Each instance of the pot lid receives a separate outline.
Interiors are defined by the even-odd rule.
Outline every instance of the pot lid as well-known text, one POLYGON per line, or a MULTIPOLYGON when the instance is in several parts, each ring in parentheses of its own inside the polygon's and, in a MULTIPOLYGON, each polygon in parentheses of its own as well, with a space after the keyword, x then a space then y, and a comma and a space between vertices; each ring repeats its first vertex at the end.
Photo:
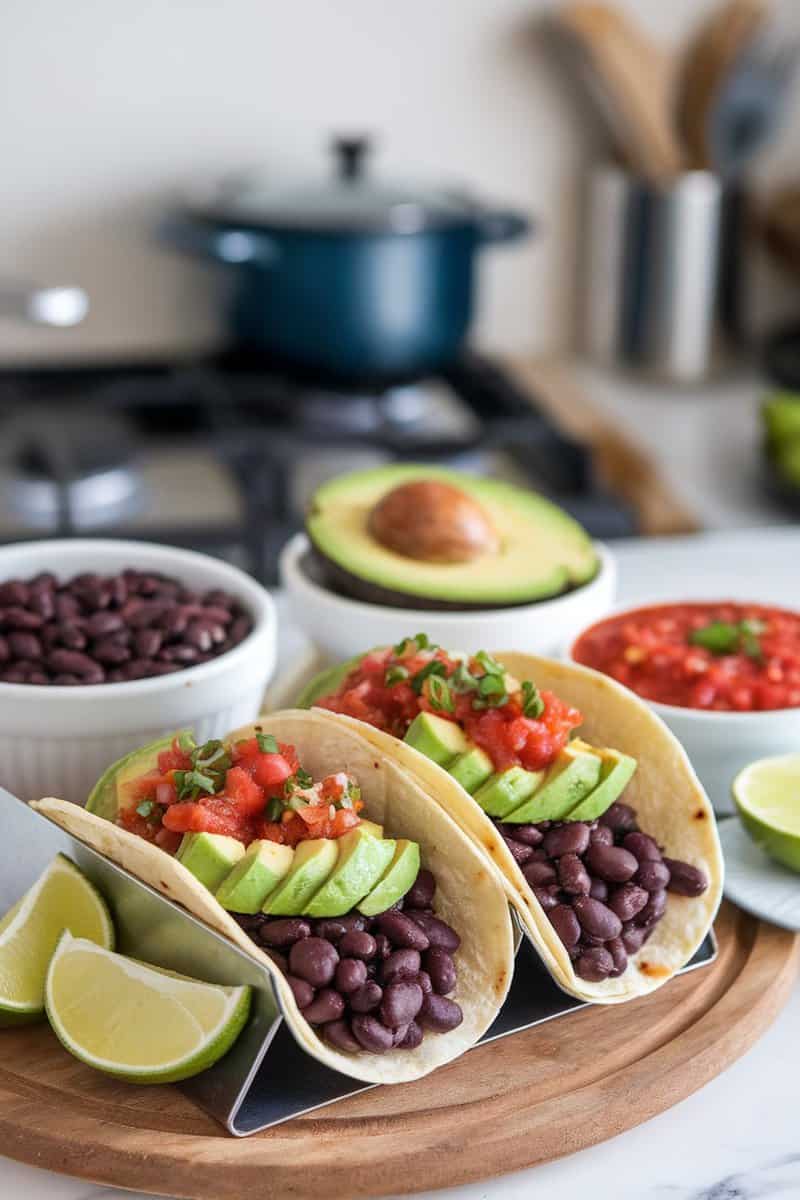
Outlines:
POLYGON ((336 138, 333 143, 336 170, 326 179, 289 182, 273 177, 267 170, 259 169, 229 177, 190 197, 190 206, 195 213, 218 222, 270 229, 285 229, 311 233, 370 232, 416 233, 423 230, 469 225, 475 220, 476 210, 465 195, 456 191, 398 185, 372 178, 364 166, 371 146, 367 138, 336 138))

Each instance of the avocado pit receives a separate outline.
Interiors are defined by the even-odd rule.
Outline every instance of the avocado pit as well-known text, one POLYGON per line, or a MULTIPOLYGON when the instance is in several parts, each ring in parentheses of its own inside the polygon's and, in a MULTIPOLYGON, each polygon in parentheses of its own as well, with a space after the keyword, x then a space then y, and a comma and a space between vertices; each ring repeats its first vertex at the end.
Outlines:
POLYGON ((485 555, 496 554, 500 548, 500 539, 488 516, 479 504, 462 490, 448 483, 431 479, 422 479, 399 485, 385 494, 372 510, 368 519, 368 529, 372 537, 384 547, 398 554, 418 561, 443 564, 467 563, 485 555))

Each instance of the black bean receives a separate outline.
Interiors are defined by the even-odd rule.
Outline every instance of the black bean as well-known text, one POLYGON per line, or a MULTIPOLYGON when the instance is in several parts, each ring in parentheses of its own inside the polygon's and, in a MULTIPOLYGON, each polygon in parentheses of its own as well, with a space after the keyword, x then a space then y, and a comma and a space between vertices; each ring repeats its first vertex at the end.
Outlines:
POLYGON ((390 910, 376 917, 379 930, 386 935, 394 946, 422 951, 427 949, 430 943, 427 935, 416 921, 411 919, 403 913, 390 910))
POLYGON ((373 1053, 380 1053, 389 1050, 393 1043, 393 1034, 377 1018, 368 1014, 353 1016, 351 1023, 352 1033, 363 1048, 373 1053))
POLYGON ((308 1006, 313 1000, 315 995, 314 988, 305 980, 289 974, 286 977, 295 999, 298 1006, 301 1010, 308 1006))
POLYGON ((0 585, 0 605, 5 606, 24 606, 28 603, 29 595, 29 589, 27 584, 19 580, 9 580, 0 585))
POLYGON ((376 952, 376 943, 374 938, 367 932, 352 929, 344 934, 339 943, 339 952, 344 956, 368 961, 373 958, 376 952))
MULTIPOLYGON (((450 953, 456 953, 461 943, 461 939, 458 933, 449 925, 431 913, 421 910, 406 909, 404 915, 418 925, 423 930, 428 942, 432 946, 438 946, 446 950, 450 953)), ((418 945, 419 949, 427 949, 418 945)))
POLYGON ((64 649, 54 649, 48 655, 47 664, 50 669, 56 672, 67 672, 82 676, 93 672, 97 664, 92 658, 76 650, 64 649))
POLYGON ((568 948, 577 944, 579 940, 581 932, 579 921, 572 908, 565 904, 558 904, 546 914, 563 944, 568 948))
POLYGON ((608 896, 609 890, 607 883, 599 878, 592 878, 589 893, 592 898, 605 902, 608 896))
POLYGON ((523 867, 522 872, 526 880, 531 887, 541 887, 556 882, 556 872, 555 868, 551 863, 544 861, 531 861, 523 867))
POLYGON ((57 673, 52 680, 53 684, 61 686, 73 686, 81 684, 83 682, 79 677, 69 673, 57 673))
POLYGON ((242 914, 232 913, 234 920, 247 932, 251 934, 259 929, 266 919, 262 913, 251 914, 242 914))
POLYGON ((392 954, 392 946, 388 937, 382 933, 375 933, 374 935, 376 946, 376 959, 381 960, 387 959, 392 954))
POLYGON ((343 999, 339 992, 331 988, 323 988, 317 992, 313 1001, 303 1009, 303 1015, 310 1023, 320 1025, 339 1019, 344 1014, 345 1004, 343 999))
POLYGON ((622 923, 616 914, 603 903, 588 896, 578 896, 573 903, 574 910, 582 927, 587 933, 606 940, 621 935, 622 923))
POLYGON ((440 995, 445 995, 454 990, 457 980, 456 968, 450 953, 438 946, 431 946, 424 956, 423 963, 425 970, 429 976, 432 989, 440 995))
POLYGON ((55 604, 55 596, 52 591, 46 590, 39 590, 31 593, 28 603, 30 610, 38 614, 45 621, 51 620, 55 614, 56 609, 55 604))
POLYGON ((570 894, 585 895, 589 893, 591 884, 589 875, 581 859, 575 853, 566 853, 559 858, 557 870, 558 874, 558 881, 562 889, 570 894))
POLYGON ((608 808, 599 819, 602 824, 608 826, 617 835, 637 830, 636 814, 632 807, 624 803, 617 801, 608 808))
POLYGON ((585 857, 586 864, 592 874, 598 876, 608 882, 625 882, 633 877, 636 873, 639 865, 635 857, 628 851, 621 847, 609 846, 599 843, 593 843, 589 848, 585 857))
MULTIPOLYGON (((419 984, 424 994, 428 994, 434 990, 430 974, 425 970, 420 970, 415 976, 407 976, 403 972, 396 978, 412 978, 419 984)), ((436 948, 438 953, 439 948, 436 948)), ((441 953, 447 953, 442 951, 441 953)))
POLYGON ((137 656, 144 659, 152 659, 158 654, 162 647, 163 641, 163 633, 157 629, 144 629, 137 631, 134 637, 134 645, 137 656))
POLYGON ((418 873, 416 879, 404 897, 405 903, 412 908, 424 909, 431 906, 436 891, 436 881, 433 873, 423 867, 418 873))
POLYGON ((70 594, 61 592, 55 599, 55 614, 58 619, 63 622, 69 621, 80 614, 80 605, 77 599, 70 594))
POLYGON ((590 845, 600 844, 607 845, 613 845, 614 837, 611 828, 605 825, 599 824, 590 832, 590 845))
POLYGON ((408 1025, 411 1020, 415 1019, 421 1008, 425 997, 422 989, 418 983, 409 979, 394 979, 384 990, 380 1011, 380 1017, 383 1024, 393 1029, 408 1025))
POLYGON ((650 893, 648 902, 637 915, 635 919, 637 925, 647 929, 652 928, 661 918, 666 910, 667 902, 667 891, 663 889, 650 893))
POLYGON ((647 860, 639 866, 635 876, 635 882, 650 893, 665 889, 670 882, 671 874, 669 868, 665 862, 659 862, 651 860, 647 860))
POLYGON ((345 925, 340 918, 321 918, 313 921, 313 930, 316 935, 337 944, 347 930, 345 925))
POLYGON ((129 660, 132 656, 129 648, 110 638, 96 642, 92 650, 92 654, 100 663, 108 665, 118 665, 129 660))
POLYGON ((345 932, 356 930, 361 931, 366 931, 370 928, 371 918, 366 917, 359 913, 353 913, 351 912, 335 919, 343 925, 345 932))
POLYGON ((702 894, 708 888, 708 879, 704 871, 686 862, 665 857, 664 862, 670 873, 668 888, 671 892, 685 896, 696 897, 702 894))
POLYGON ((608 899, 608 906, 620 919, 623 923, 632 920, 647 904, 649 900, 649 893, 638 885, 631 883, 627 883, 613 888, 608 899))
POLYGON ((459 1005, 447 997, 432 993, 425 996, 417 1018, 418 1023, 425 1028, 438 1032, 447 1032, 459 1026, 463 1019, 463 1014, 459 1005))
POLYGON ((415 1049, 422 1043, 424 1036, 424 1032, 418 1023, 413 1019, 408 1025, 404 1038, 400 1042, 396 1043, 401 1049, 415 1049))
POLYGON ((308 922, 298 917, 285 918, 265 921, 261 926, 259 932, 260 940, 266 945, 274 947, 287 947, 303 939, 309 938, 311 934, 311 929, 308 922))
MULTIPOLYGON (((339 961, 339 956, 334 946, 327 940, 312 936, 297 942, 292 946, 289 956, 289 963, 292 974, 304 979, 315 987, 321 987, 330 983, 334 976, 336 967, 339 961)), ((264 935, 262 930, 262 940, 264 935)))
POLYGON ((599 982, 611 975, 614 969, 614 960, 610 952, 602 947, 591 947, 584 950, 576 961, 575 968, 578 975, 585 980, 593 982, 599 982))
POLYGON ((346 994, 354 992, 367 982, 367 966, 362 960, 353 958, 342 958, 336 967, 335 984, 339 991, 346 994))
POLYGON ((611 954, 614 964, 614 970, 610 973, 612 977, 617 977, 623 974, 627 967, 628 957, 622 938, 620 937, 608 941, 605 948, 611 954))
POLYGON ((543 847, 549 857, 556 858, 569 854, 581 855, 586 851, 589 844, 590 830, 584 822, 576 821, 556 826, 550 829, 544 837, 543 847))
POLYGON ((162 648, 159 652, 160 657, 168 661, 189 664, 193 664, 197 662, 200 656, 199 650, 195 647, 191 645, 181 643, 167 646, 162 648))
POLYGON ((509 825, 505 826, 505 830, 518 841, 522 842, 533 847, 537 847, 542 843, 544 835, 540 828, 533 824, 524 824, 520 825, 509 825))
POLYGON ((645 929, 634 925, 624 927, 621 937, 622 942, 628 954, 635 954, 641 947, 645 939, 646 933, 645 929))
POLYGON ((373 980, 369 980, 347 997, 350 1007, 354 1012, 365 1013, 373 1011, 380 1005, 384 990, 373 980))
POLYGON ((544 911, 548 911, 554 907, 558 902, 560 891, 557 885, 551 885, 544 887, 536 887, 532 889, 534 894, 544 911))
POLYGON ((661 852, 654 838, 644 833, 637 831, 627 833, 623 840, 623 846, 634 855, 641 864, 645 861, 660 861, 662 857, 661 852))
POLYGON ((381 979, 384 984, 388 983, 391 979, 400 974, 407 974, 414 975, 420 970, 421 964, 420 952, 412 948, 403 948, 393 952, 384 961, 381 968, 381 979))
POLYGON ((326 1040, 337 1049, 347 1053, 356 1053, 361 1051, 362 1045, 352 1034, 349 1023, 345 1020, 336 1020, 322 1027, 321 1031, 326 1040))
POLYGON ((43 671, 33 670, 28 673, 27 681, 29 684, 40 685, 48 685, 50 682, 50 677, 43 671))
POLYGON ((10 651, 7 639, 2 635, 0 635, 0 663, 7 662, 10 657, 10 651))
POLYGON ((17 631, 8 633, 7 643, 11 654, 18 659, 37 660, 42 657, 42 645, 40 639, 34 633, 17 631))
POLYGON ((91 638, 101 638, 119 630, 124 627, 124 620, 120 614, 106 611, 98 611, 86 620, 85 630, 91 638))
POLYGON ((40 629, 43 623, 43 618, 37 613, 31 612, 23 608, 11 607, 3 610, 0 614, 0 624, 7 630, 33 631, 40 629))
POLYGON ((528 845, 513 838, 504 835, 503 840, 508 848, 515 862, 521 867, 530 860, 533 854, 533 848, 528 845))

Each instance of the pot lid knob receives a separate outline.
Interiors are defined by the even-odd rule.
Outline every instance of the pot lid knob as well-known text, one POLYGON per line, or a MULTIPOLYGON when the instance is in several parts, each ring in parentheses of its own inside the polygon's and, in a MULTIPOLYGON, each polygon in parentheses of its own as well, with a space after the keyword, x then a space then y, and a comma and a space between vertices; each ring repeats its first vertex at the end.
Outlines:
POLYGON ((333 141, 333 151, 337 161, 337 171, 340 179, 348 181, 360 180, 364 173, 364 162, 372 147, 370 138, 364 134, 360 136, 336 136, 333 141))

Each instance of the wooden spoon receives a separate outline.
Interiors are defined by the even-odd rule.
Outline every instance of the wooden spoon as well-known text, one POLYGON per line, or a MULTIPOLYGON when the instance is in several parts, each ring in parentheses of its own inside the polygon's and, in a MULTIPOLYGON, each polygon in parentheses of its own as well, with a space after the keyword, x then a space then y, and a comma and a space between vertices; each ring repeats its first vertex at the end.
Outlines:
POLYGON ((604 109, 620 152, 630 168, 652 183, 662 183, 674 178, 682 169, 684 156, 671 119, 671 76, 669 59, 630 19, 610 4, 577 2, 566 5, 553 14, 549 28, 560 40, 580 70, 594 97, 602 96, 604 109))

